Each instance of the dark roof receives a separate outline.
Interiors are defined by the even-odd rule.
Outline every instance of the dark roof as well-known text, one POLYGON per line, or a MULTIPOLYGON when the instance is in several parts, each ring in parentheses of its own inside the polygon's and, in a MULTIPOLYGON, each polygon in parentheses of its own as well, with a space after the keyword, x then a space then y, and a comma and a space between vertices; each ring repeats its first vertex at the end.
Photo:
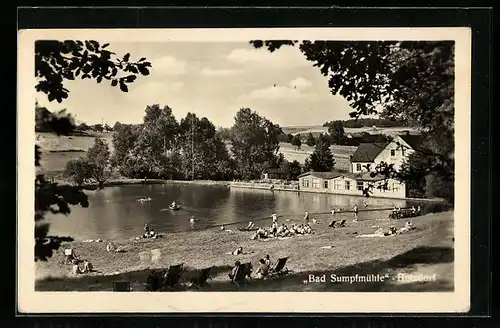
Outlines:
POLYGON ((402 139, 410 146, 414 149, 418 149, 419 146, 422 140, 422 139, 421 135, 400 135, 399 137, 402 139))
POLYGON ((389 143, 361 143, 356 150, 356 152, 352 155, 351 162, 373 162, 378 155, 389 143))
POLYGON ((329 180, 340 176, 345 174, 343 173, 337 172, 331 171, 333 172, 317 172, 312 171, 301 174, 297 177, 301 178, 299 177, 304 177, 310 175, 314 177, 325 179, 329 180))

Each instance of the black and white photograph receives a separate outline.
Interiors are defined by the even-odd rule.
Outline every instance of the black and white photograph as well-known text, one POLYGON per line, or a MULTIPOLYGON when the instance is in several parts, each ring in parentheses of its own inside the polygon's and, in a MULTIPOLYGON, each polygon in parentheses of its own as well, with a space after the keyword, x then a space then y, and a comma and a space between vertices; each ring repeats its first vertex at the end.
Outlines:
POLYGON ((469 303, 469 216, 470 32, 467 28, 357 29, 280 29, 28 30, 19 32, 19 67, 18 148, 19 166, 18 273, 19 307, 34 311, 237 312, 377 312, 464 311, 469 303))

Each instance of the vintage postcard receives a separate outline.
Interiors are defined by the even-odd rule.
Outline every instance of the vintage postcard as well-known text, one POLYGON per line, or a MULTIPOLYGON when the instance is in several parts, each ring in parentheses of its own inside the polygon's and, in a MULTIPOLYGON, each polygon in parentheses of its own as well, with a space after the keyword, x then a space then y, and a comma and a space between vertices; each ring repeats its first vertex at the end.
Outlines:
POLYGON ((435 28, 158 29, 20 30, 18 36, 18 310, 24 313, 166 312, 281 313, 466 312, 470 306, 470 157, 471 31, 467 28, 435 28))

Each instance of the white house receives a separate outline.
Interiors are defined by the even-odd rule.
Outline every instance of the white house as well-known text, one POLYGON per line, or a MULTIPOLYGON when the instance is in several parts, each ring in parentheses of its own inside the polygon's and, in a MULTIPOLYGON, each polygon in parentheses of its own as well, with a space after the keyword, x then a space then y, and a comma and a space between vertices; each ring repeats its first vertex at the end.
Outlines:
POLYGON ((299 176, 299 190, 308 192, 325 193, 360 196, 364 196, 364 189, 369 188, 370 192, 370 196, 374 197, 397 198, 406 198, 406 188, 404 183, 378 175, 373 177, 368 172, 353 174, 355 173, 329 172, 308 172, 299 176))
POLYGON ((416 135, 402 135, 400 136, 395 136, 391 142, 385 143, 361 143, 358 147, 356 151, 352 156, 351 161, 351 172, 356 173, 374 171, 376 166, 383 162, 389 164, 394 164, 394 169, 399 170, 402 164, 407 160, 408 156, 416 150, 420 141, 420 136, 416 135))

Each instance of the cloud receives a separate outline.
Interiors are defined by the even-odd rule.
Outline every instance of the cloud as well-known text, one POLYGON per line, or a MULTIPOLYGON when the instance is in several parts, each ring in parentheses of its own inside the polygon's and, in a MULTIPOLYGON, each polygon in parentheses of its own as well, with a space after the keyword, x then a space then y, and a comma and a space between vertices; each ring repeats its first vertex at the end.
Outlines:
POLYGON ((243 100, 255 99, 266 100, 285 100, 296 99, 309 100, 317 97, 312 93, 303 93, 298 89, 287 86, 270 86, 270 87, 258 89, 254 90, 248 94, 243 95, 240 99, 243 100))
POLYGON ((317 94, 307 90, 312 87, 312 82, 302 77, 299 77, 293 80, 292 80, 285 85, 274 85, 264 88, 254 90, 247 94, 242 95, 239 99, 246 100, 254 99, 267 100, 286 100, 291 99, 310 100, 314 98, 317 98, 317 94))
POLYGON ((312 86, 312 83, 308 80, 305 79, 301 77, 299 77, 289 82, 289 87, 299 89, 299 90, 303 90, 308 88, 312 86))
POLYGON ((202 75, 207 76, 227 76, 235 74, 240 72, 240 70, 230 69, 220 69, 204 68, 201 72, 202 75))
POLYGON ((185 61, 179 60, 174 57, 169 56, 165 56, 152 61, 152 70, 153 74, 172 75, 181 75, 186 73, 187 68, 187 64, 185 61))
POLYGON ((272 53, 263 49, 254 49, 240 48, 232 50, 226 57, 227 60, 240 64, 254 64, 278 67, 307 66, 311 66, 312 64, 306 60, 305 56, 295 47, 284 47, 284 48, 277 50, 272 53))

